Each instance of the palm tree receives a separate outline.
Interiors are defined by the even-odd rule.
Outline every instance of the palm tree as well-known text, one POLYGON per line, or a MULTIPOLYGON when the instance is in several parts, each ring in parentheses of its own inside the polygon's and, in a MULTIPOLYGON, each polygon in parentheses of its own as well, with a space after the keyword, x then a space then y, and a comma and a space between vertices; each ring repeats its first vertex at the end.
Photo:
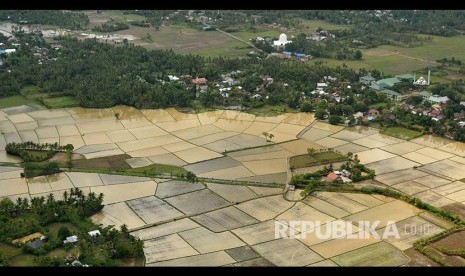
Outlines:
POLYGON ((267 143, 269 141, 268 138, 268 132, 265 132, 261 133, 265 136, 267 143))

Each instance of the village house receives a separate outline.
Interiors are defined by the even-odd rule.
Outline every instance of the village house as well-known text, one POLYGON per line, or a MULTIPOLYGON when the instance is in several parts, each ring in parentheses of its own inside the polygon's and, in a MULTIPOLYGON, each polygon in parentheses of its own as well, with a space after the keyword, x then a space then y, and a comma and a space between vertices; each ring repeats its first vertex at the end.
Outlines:
POLYGON ((450 99, 446 96, 433 95, 429 97, 428 100, 429 101, 434 104, 438 104, 447 103, 450 99))
POLYGON ((317 83, 317 88, 315 88, 319 91, 322 91, 329 86, 327 85, 329 84, 322 82, 321 83, 317 83))
POLYGON ((359 82, 366 85, 370 86, 376 82, 376 79, 371 76, 367 75, 368 76, 363 76, 359 78, 359 82))
POLYGON ((94 230, 87 233, 92 237, 97 237, 101 235, 100 231, 98 230, 94 230))
POLYGON ((401 94, 395 91, 387 89, 383 89, 385 90, 378 91, 377 93, 382 94, 384 94, 389 98, 393 100, 398 101, 400 98, 401 94))
POLYGON ((72 244, 76 243, 78 241, 78 237, 74 235, 72 236, 66 237, 66 239, 62 242, 65 244, 69 243, 72 244))
POLYGON ((192 79, 191 83, 195 85, 196 87, 196 97, 200 96, 199 95, 199 93, 204 93, 208 90, 208 86, 207 84, 208 80, 205 78, 200 78, 196 77, 195 79, 192 79))
POLYGON ((377 116, 381 113, 376 109, 369 109, 367 113, 369 116, 377 116))

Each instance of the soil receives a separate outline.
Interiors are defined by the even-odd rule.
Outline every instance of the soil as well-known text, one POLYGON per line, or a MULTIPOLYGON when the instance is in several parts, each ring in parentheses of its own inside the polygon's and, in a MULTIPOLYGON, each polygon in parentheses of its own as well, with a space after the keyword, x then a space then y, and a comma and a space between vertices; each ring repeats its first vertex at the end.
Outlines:
POLYGON ((74 160, 73 164, 75 168, 83 168, 90 169, 95 168, 104 169, 108 168, 109 169, 116 169, 120 168, 122 169, 131 168, 125 160, 132 157, 126 154, 117 155, 97 158, 89 159, 84 159, 74 160))

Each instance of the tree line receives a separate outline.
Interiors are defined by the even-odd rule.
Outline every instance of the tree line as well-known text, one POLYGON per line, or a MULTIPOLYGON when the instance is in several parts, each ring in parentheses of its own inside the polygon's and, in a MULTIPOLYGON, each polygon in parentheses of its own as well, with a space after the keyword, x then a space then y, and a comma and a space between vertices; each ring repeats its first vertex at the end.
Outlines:
POLYGON ((70 11, 48 10, 0 10, 0 21, 10 21, 19 24, 35 24, 52 25, 57 26, 62 28, 66 28, 74 30, 80 30, 85 29, 89 22, 89 18, 83 12, 70 11))

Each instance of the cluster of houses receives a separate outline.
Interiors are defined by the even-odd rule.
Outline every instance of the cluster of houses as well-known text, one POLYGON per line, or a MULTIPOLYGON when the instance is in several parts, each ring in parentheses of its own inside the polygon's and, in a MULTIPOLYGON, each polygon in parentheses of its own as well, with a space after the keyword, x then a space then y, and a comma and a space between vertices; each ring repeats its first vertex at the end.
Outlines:
MULTIPOLYGON (((238 77, 242 73, 240 70, 236 70, 229 73, 221 74, 222 81, 216 83, 215 86, 219 91, 223 98, 229 98, 229 93, 233 88, 235 89, 242 90, 242 86, 240 86, 240 82, 234 78, 238 77)), ((179 77, 174 75, 168 75, 169 82, 180 82, 189 87, 196 87, 196 96, 199 97, 199 95, 208 91, 208 79, 204 77, 197 77, 193 78, 192 76, 188 75, 183 75, 179 77)), ((162 81, 163 85, 166 81, 162 81)))
MULTIPOLYGON (((390 98, 398 102, 401 109, 409 111, 413 114, 428 116, 435 121, 441 121, 444 117, 443 111, 450 100, 447 96, 441 96, 427 91, 423 89, 430 85, 430 72, 429 70, 427 79, 421 76, 421 77, 415 80, 415 75, 405 74, 394 76, 396 77, 382 79, 377 81, 370 75, 359 77, 359 82, 373 89, 378 93, 385 94, 390 98), (409 81, 416 87, 418 91, 414 91, 404 94, 403 95, 395 91, 388 89, 403 81, 409 81), (403 101, 412 96, 421 96, 424 102, 429 102, 432 107, 421 107, 407 104, 403 101)), ((465 126, 465 121, 462 121, 465 117, 464 111, 459 113, 454 113, 454 119, 461 127, 465 126)), ((362 114, 370 120, 373 120, 373 112, 369 112, 366 114, 362 114)), ((361 113, 359 112, 353 115, 357 118, 361 117, 361 113)), ((465 102, 459 103, 465 106, 465 102)), ((379 111, 377 115, 375 111, 375 116, 379 115, 379 111)))
POLYGON ((344 169, 345 170, 339 171, 335 170, 330 172, 324 177, 322 177, 322 181, 329 182, 335 182, 333 181, 344 183, 351 183, 352 181, 350 178, 351 174, 350 172, 344 169))
POLYGON ((320 30, 306 37, 307 40, 312 41, 325 41, 333 39, 336 37, 335 35, 326 30, 320 30))
POLYGON ((271 52, 270 56, 276 57, 284 59, 298 60, 299 61, 305 62, 313 58, 311 57, 313 56, 305 54, 296 52, 284 51, 281 53, 276 53, 278 52, 272 53, 271 52))

